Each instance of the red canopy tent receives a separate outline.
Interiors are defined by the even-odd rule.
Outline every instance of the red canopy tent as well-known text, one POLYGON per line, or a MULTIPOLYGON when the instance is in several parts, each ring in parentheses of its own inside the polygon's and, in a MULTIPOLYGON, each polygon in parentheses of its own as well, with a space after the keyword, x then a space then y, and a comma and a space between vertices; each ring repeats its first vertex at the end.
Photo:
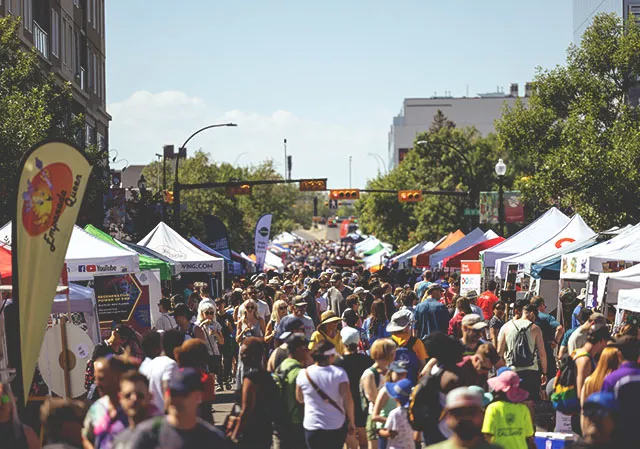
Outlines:
POLYGON ((430 258, 428 257, 432 254, 448 247, 464 237, 466 235, 459 229, 454 232, 449 234, 444 240, 435 247, 430 250, 413 257, 413 265, 416 267, 428 267, 430 263, 430 258))
POLYGON ((496 238, 480 242, 457 253, 444 259, 443 260, 443 268, 460 268, 462 260, 479 260, 480 252, 490 248, 505 240, 502 236, 496 238))
POLYGON ((11 251, 1 246, 0 247, 0 284, 6 285, 11 284, 12 278, 12 268, 11 251))

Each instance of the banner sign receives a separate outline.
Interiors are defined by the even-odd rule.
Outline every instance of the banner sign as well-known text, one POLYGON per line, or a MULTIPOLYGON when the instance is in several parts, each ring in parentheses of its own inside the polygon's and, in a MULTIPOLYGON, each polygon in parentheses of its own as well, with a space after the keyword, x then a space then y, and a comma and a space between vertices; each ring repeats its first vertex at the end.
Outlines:
POLYGON ((460 294, 463 295, 470 291, 474 291, 479 295, 481 292, 482 266, 481 261, 477 260, 472 261, 461 261, 460 286, 460 294))
MULTIPOLYGON (((499 196, 498 192, 480 192, 479 204, 480 214, 480 223, 496 224, 499 223, 499 196)), ((506 191, 504 194, 504 201, 505 223, 523 223, 525 218, 524 215, 524 205, 521 200, 521 193, 518 191, 506 191)))
POLYGON ((19 169, 20 175, 17 193, 16 213, 12 228, 13 299, 18 308, 19 322, 19 336, 23 390, 16 393, 26 399, 38 359, 51 309, 71 234, 78 215, 91 170, 89 163, 81 151, 67 143, 52 141, 35 146, 25 156, 19 169))
POLYGON ((219 218, 208 214, 204 219, 205 230, 207 235, 207 245, 220 253, 229 260, 231 260, 231 252, 229 244, 227 227, 225 225, 219 218))
POLYGON ((138 274, 122 274, 120 275, 94 276, 94 289, 96 296, 98 315, 102 336, 108 338, 111 331, 111 324, 115 321, 125 323, 140 333, 148 331, 151 327, 150 316, 149 287, 144 285, 137 279, 138 274))
POLYGON ((115 225, 119 229, 125 225, 126 217, 126 193, 125 189, 112 187, 103 197, 105 214, 103 222, 103 227, 106 229, 111 229, 111 225, 115 225))
POLYGON ((269 240, 272 220, 272 214, 264 214, 257 222, 255 230, 255 246, 256 264, 258 271, 262 270, 266 256, 267 248, 269 240))

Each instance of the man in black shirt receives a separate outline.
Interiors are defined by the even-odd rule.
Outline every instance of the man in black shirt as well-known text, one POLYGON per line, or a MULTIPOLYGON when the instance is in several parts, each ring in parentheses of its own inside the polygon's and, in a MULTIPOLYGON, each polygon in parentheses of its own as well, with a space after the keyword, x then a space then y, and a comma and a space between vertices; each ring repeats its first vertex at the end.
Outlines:
POLYGON ((307 289, 301 296, 303 300, 307 303, 306 311, 308 316, 313 320, 314 326, 317 326, 320 322, 317 310, 316 298, 320 289, 320 283, 318 279, 313 279, 308 282, 307 289))
POLYGON ((149 420, 139 425, 131 438, 130 449, 153 449, 160 448, 183 449, 193 448, 204 449, 225 449, 229 447, 222 433, 216 428, 197 417, 199 405, 202 401, 202 393, 204 389, 200 376, 196 370, 189 368, 183 368, 170 380, 166 400, 167 415, 149 420))

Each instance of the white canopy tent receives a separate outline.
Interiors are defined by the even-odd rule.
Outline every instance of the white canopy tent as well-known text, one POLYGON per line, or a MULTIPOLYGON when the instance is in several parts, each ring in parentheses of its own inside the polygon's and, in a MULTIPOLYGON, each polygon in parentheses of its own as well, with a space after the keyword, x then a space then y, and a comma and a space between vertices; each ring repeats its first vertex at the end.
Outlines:
POLYGON ((272 239, 272 243, 282 245, 289 245, 294 243, 299 240, 300 240, 300 238, 290 233, 285 231, 272 239))
POLYGON ((284 270, 284 265, 280 257, 279 257, 270 251, 266 251, 265 261, 265 265, 271 267, 275 269, 279 272, 283 272, 284 270))
MULTIPOLYGON (((74 226, 65 257, 70 281, 85 281, 92 280, 95 275, 105 275, 139 271, 139 254, 130 250, 112 245, 86 232, 78 226, 74 226)), ((10 244, 12 236, 12 225, 9 221, 0 231, 0 241, 10 244)))
POLYGON ((486 233, 479 228, 475 228, 475 229, 451 245, 435 253, 430 255, 430 267, 441 267, 443 259, 447 257, 455 254, 480 242, 487 240, 486 233))
POLYGON ((569 222, 569 218, 555 207, 551 207, 548 211, 526 227, 504 241, 481 253, 484 268, 494 268, 497 260, 501 259, 530 250, 547 240, 549 235, 554 235, 569 222))
POLYGON ((395 256, 391 259, 391 262, 397 262, 399 265, 399 267, 403 267, 406 261, 409 260, 416 255, 429 251, 435 247, 437 243, 429 242, 418 243, 408 250, 399 255, 395 256))
POLYGON ((381 242, 374 236, 369 236, 364 240, 358 243, 354 246, 354 249, 356 253, 360 253, 365 252, 370 249, 373 248, 381 242))
POLYGON ((506 274, 508 264, 518 264, 518 272, 530 273, 532 263, 545 258, 554 253, 563 246, 571 243, 589 238, 595 235, 595 232, 587 225, 579 214, 575 214, 571 219, 562 229, 550 238, 533 249, 505 258, 496 260, 495 273, 506 274))
POLYGON ((633 289, 640 288, 640 264, 615 273, 602 273, 598 276, 597 293, 597 302, 600 306, 605 299, 607 304, 618 304, 620 292, 624 289, 633 289))
POLYGON ((636 262, 640 262, 640 225, 635 225, 609 240, 594 246, 575 252, 566 254, 562 256, 560 276, 561 279, 566 279, 586 281, 589 277, 590 273, 602 273, 606 271, 602 263, 625 261, 631 263, 636 262))
POLYGON ((57 294, 54 298, 51 313, 62 314, 69 312, 79 312, 83 313, 87 322, 87 332, 95 345, 101 341, 97 312, 95 293, 93 289, 76 284, 70 282, 69 287, 69 303, 67 303, 67 296, 64 294, 57 294))
POLYGON ((181 236, 174 230, 163 222, 160 222, 153 230, 137 244, 147 247, 176 262, 176 273, 185 272, 202 272, 206 273, 215 272, 224 272, 224 259, 212 256, 204 252, 197 248, 181 236))

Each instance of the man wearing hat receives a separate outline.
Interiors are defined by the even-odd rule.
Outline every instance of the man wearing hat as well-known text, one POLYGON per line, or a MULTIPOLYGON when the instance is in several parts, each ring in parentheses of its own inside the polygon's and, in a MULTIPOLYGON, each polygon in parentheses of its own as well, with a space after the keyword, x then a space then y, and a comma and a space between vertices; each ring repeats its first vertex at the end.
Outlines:
POLYGON ((483 394, 476 389, 468 387, 459 387, 449 392, 446 397, 445 408, 446 424, 454 434, 447 440, 427 447, 427 449, 499 449, 502 447, 491 444, 486 441, 482 433, 483 417, 483 394))
POLYGON ((267 371, 274 372, 284 360, 285 360, 289 353, 286 341, 291 335, 298 333, 305 335, 305 326, 302 320, 292 315, 288 315, 281 320, 276 330, 274 338, 275 338, 276 344, 279 344, 271 354, 267 363, 267 371))
POLYGON ((447 307, 439 301, 441 297, 443 290, 441 286, 437 284, 431 284, 428 288, 426 294, 426 298, 415 307, 415 335, 421 339, 433 332, 437 331, 447 333, 450 316, 447 307))
POLYGON ((466 356, 475 354, 477 349, 482 343, 487 343, 481 339, 483 333, 488 326, 486 322, 482 320, 481 316, 474 313, 463 316, 461 324, 462 336, 461 341, 464 347, 463 356, 466 356))
POLYGON ((333 273, 330 279, 331 287, 327 292, 328 303, 329 309, 333 311, 337 316, 341 316, 344 311, 347 307, 346 302, 346 298, 354 292, 350 288, 344 285, 341 275, 338 273, 333 273))
POLYGON ((630 447, 618 434, 621 429, 620 418, 620 406, 614 395, 608 392, 597 392, 592 394, 585 400, 582 410, 582 436, 586 444, 596 447, 630 447))
POLYGON ((321 321, 316 330, 311 336, 309 348, 313 351, 317 344, 324 340, 327 340, 335 346, 336 351, 340 355, 344 354, 344 350, 345 350, 340 333, 338 330, 338 325, 341 320, 331 309, 323 313, 321 317, 321 321))
MULTIPOLYGON (((481 318, 481 320, 484 320, 484 314, 483 309, 476 304, 478 297, 476 290, 472 290, 467 292, 464 296, 465 298, 469 299, 471 309, 473 314, 479 315, 481 318)), ((458 314, 460 310, 456 309, 454 313, 454 316, 458 314)))
POLYGON ((569 339, 568 344, 568 352, 571 353, 577 349, 581 348, 586 343, 589 330, 592 328, 606 327, 607 323, 606 317, 601 313, 595 312, 591 314, 588 320, 575 331, 573 333, 569 339))
POLYGON ((202 400, 202 395, 204 388, 200 375, 194 368, 184 368, 177 372, 169 382, 165 399, 167 415, 148 420, 140 424, 131 437, 130 444, 130 449, 143 449, 161 447, 169 447, 173 449, 185 449, 194 447, 203 448, 220 448, 227 447, 224 435, 213 426, 198 418, 198 408, 202 400))

